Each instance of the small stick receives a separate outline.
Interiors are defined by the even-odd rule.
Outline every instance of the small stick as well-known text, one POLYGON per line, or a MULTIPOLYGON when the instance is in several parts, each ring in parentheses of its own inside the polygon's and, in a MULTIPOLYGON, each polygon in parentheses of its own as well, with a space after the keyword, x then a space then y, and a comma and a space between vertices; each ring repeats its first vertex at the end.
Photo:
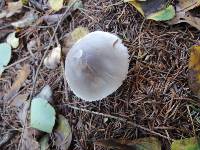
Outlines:
POLYGON ((129 124, 133 126, 141 129, 148 132, 161 137, 171 141, 175 141, 174 140, 166 136, 156 132, 144 127, 137 124, 133 122, 129 121, 126 119, 120 117, 112 116, 114 115, 105 114, 93 111, 87 110, 88 109, 78 108, 78 107, 67 104, 63 104, 62 106, 64 105, 70 107, 68 108, 72 108, 72 109, 81 111, 97 115, 113 119, 128 123, 129 124))
POLYGON ((30 56, 26 56, 28 57, 25 57, 17 61, 10 65, 5 67, 4 69, 9 69, 9 68, 14 66, 30 58, 30 56))

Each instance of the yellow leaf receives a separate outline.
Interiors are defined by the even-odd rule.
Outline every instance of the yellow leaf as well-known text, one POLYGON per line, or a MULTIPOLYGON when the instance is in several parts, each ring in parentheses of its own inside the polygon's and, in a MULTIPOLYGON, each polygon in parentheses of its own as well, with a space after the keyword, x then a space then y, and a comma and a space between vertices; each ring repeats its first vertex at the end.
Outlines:
POLYGON ((76 28, 71 32, 71 35, 74 42, 76 42, 80 39, 82 38, 89 33, 89 32, 88 28, 82 27, 81 26, 76 28))
POLYGON ((52 9, 56 11, 59 11, 63 6, 63 4, 64 0, 49 0, 49 3, 52 9))
POLYGON ((189 69, 192 69, 196 71, 200 71, 200 46, 196 45, 197 46, 194 46, 190 49, 191 51, 189 62, 189 69))
POLYGON ((200 97, 200 46, 193 46, 190 50, 191 52, 188 66, 189 68, 189 72, 188 81, 190 89, 194 92, 193 93, 199 97, 200 97))
POLYGON ((144 17, 144 12, 141 7, 141 6, 138 2, 134 1, 129 1, 129 3, 133 5, 144 17))

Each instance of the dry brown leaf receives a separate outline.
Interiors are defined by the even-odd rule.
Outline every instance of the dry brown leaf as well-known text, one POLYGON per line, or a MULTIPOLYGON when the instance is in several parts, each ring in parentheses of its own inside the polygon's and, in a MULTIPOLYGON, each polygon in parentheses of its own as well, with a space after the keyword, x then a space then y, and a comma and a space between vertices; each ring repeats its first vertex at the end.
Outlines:
POLYGON ((8 100, 17 94, 17 93, 25 81, 29 75, 31 71, 30 70, 30 65, 26 64, 22 67, 21 71, 20 69, 15 80, 11 87, 8 91, 4 97, 4 100, 8 100))
POLYGON ((200 18, 192 16, 191 13, 189 13, 187 12, 184 18, 185 18, 185 22, 186 22, 192 26, 198 29, 199 31, 200 29, 200 18))
POLYGON ((195 8, 196 7, 200 6, 200 0, 178 0, 179 4, 178 2, 178 6, 182 9, 180 10, 184 10, 186 12, 190 10, 195 8))
POLYGON ((195 8, 196 7, 200 6, 200 0, 179 0, 179 2, 176 6, 176 16, 171 20, 167 22, 167 23, 171 25, 180 23, 184 22, 187 23, 196 28, 199 30, 200 30, 200 18, 192 16, 192 14, 188 11, 195 8))

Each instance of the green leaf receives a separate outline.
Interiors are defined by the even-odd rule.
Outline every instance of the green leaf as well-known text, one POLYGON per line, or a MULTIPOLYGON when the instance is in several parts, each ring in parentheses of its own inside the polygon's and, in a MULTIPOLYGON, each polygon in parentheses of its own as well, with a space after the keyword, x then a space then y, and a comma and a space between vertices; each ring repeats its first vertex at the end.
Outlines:
POLYGON ((171 150, 200 150, 200 140, 196 139, 198 138, 193 137, 192 138, 188 138, 180 140, 176 140, 172 143, 171 148, 171 150))
POLYGON ((55 123, 55 111, 53 107, 47 102, 47 100, 40 98, 35 98, 32 100, 31 107, 31 127, 35 128, 42 131, 49 133, 51 133, 55 123))
POLYGON ((52 9, 56 11, 60 10, 63 6, 63 0, 49 0, 49 3, 52 9))
POLYGON ((175 16, 175 10, 173 6, 171 5, 168 6, 168 7, 155 13, 151 14, 148 16, 147 15, 147 19, 151 19, 157 21, 166 21, 174 18, 175 16))
POLYGON ((4 70, 4 67, 7 66, 11 58, 11 46, 7 43, 0 43, 0 76, 1 74, 4 70))
POLYGON ((55 131, 54 133, 56 138, 55 141, 56 141, 55 144, 58 148, 59 146, 59 149, 66 150, 69 148, 72 140, 72 133, 71 128, 69 124, 67 119, 64 116, 60 115, 59 114, 58 121, 58 126, 55 131))

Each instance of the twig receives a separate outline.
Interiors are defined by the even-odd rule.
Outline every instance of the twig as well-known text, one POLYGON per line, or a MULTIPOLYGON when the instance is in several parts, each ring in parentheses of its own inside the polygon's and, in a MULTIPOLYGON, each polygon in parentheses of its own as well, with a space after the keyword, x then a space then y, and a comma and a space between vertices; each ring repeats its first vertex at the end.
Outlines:
POLYGON ((185 106, 187 107, 188 112, 192 125, 194 136, 196 136, 196 134, 193 120, 191 114, 190 110, 189 105, 185 106))
POLYGON ((10 65, 5 67, 5 69, 9 69, 9 68, 14 66, 30 58, 32 56, 28 56, 26 57, 25 57, 17 61, 10 65))
POLYGON ((72 106, 68 104, 62 104, 62 106, 68 106, 69 108, 73 108, 72 109, 81 111, 97 115, 113 119, 128 123, 129 124, 133 126, 141 129, 148 132, 161 137, 171 141, 175 141, 174 140, 166 136, 156 132, 144 127, 137 124, 133 122, 129 121, 128 120, 124 118, 118 117, 111 115, 97 112, 88 110, 87 109, 79 108, 75 106, 72 106))
POLYGON ((68 91, 68 85, 66 80, 64 67, 64 63, 62 60, 61 64, 63 77, 64 81, 64 85, 65 91, 64 90, 65 96, 65 97, 67 100, 68 101, 69 100, 68 91))

